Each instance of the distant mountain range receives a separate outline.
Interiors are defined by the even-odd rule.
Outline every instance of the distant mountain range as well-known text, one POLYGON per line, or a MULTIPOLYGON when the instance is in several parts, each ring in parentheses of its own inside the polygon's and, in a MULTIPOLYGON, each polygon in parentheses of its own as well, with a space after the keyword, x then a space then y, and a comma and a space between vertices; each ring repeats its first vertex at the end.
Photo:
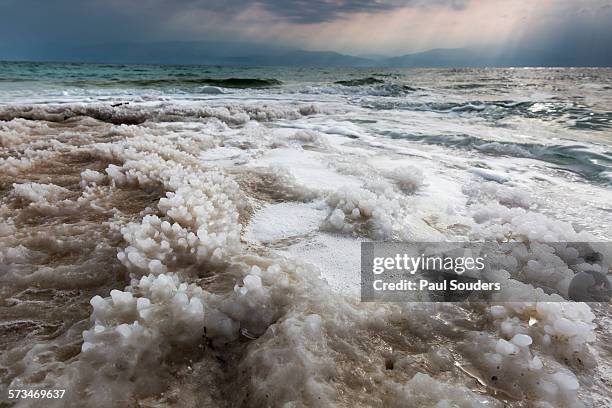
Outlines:
POLYGON ((568 54, 562 49, 545 48, 539 49, 522 49, 513 52, 501 53, 497 50, 490 48, 437 49, 394 57, 359 57, 324 51, 309 51, 257 44, 226 42, 175 42, 138 43, 118 43, 87 46, 71 46, 52 44, 31 48, 27 51, 11 52, 0 47, 0 59, 9 60, 80 62, 170 64, 234 65, 239 66, 293 66, 316 67, 479 67, 492 66, 499 67, 522 66, 612 66, 612 46, 595 53, 592 48, 568 54))

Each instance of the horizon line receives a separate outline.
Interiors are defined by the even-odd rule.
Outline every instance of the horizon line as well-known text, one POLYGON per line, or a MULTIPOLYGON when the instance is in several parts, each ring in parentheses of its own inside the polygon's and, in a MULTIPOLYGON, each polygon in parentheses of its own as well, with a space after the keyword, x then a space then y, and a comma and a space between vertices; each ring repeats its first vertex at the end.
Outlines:
POLYGON ((612 65, 567 66, 563 65, 481 65, 434 66, 432 65, 412 66, 378 65, 365 65, 361 66, 349 65, 293 65, 271 64, 264 65, 232 64, 188 63, 156 62, 124 62, 102 61, 67 60, 37 59, 5 59, 0 56, 0 63, 35 63, 58 64, 99 65, 113 65, 117 66, 124 65, 153 66, 170 66, 215 67, 250 68, 294 68, 298 67, 315 69, 332 68, 371 69, 379 68, 388 69, 468 69, 472 68, 485 69, 612 69, 612 65))

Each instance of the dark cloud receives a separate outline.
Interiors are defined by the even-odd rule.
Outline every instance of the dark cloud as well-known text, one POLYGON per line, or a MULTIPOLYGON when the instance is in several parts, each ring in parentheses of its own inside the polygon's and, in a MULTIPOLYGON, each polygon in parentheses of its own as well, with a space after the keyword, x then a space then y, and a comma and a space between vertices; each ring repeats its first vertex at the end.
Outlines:
POLYGON ((464 7, 468 0, 381 0, 377 1, 359 0, 343 0, 339 1, 331 0, 261 0, 256 3, 260 5, 268 12, 279 17, 295 23, 315 23, 334 20, 355 13, 375 13, 389 11, 396 9, 410 7, 428 7, 441 6, 459 10, 464 7))
POLYGON ((458 10, 465 7, 469 0, 256 0, 252 1, 238 0, 145 0, 144 2, 124 5, 128 8, 141 7, 143 3, 148 4, 165 14, 185 10, 209 11, 223 15, 229 18, 248 7, 258 7, 280 20, 291 23, 303 24, 318 23, 336 20, 357 13, 378 13, 403 8, 416 8, 445 7, 458 10))
POLYGON ((275 22, 283 22, 291 24, 308 24, 334 21, 358 13, 379 13, 407 7, 445 7, 453 9, 461 9, 470 0, 254 0, 137 0, 0 0, 0 51, 29 47, 35 50, 46 47, 49 43, 83 44, 108 43, 118 41, 143 41, 216 39, 215 29, 231 27, 236 33, 236 40, 245 40, 239 33, 241 25, 234 18, 246 10, 253 7, 263 10, 270 16, 266 21, 258 21, 256 16, 254 23, 263 25, 275 22), (188 25, 177 27, 167 23, 175 17, 190 14, 203 16, 201 23, 196 26, 188 25))
MULTIPOLYGON (((55 46, 70 50, 82 47, 94 48, 99 44, 134 43, 151 43, 169 41, 193 41, 260 42, 270 46, 328 48, 321 38, 312 43, 291 34, 292 25, 305 33, 312 29, 311 24, 340 21, 340 26, 347 19, 358 13, 380 14, 407 8, 439 11, 464 10, 456 15, 471 22, 470 10, 478 8, 481 0, 254 0, 11 0, 0 0, 0 59, 35 59, 43 55, 53 59, 55 46), (287 30, 287 36, 280 35, 278 30, 287 30)), ((541 8, 546 12, 534 19, 526 14, 523 26, 508 40, 491 38, 491 45, 498 47, 497 53, 521 52, 525 50, 542 50, 576 62, 610 60, 612 37, 612 27, 609 23, 612 13, 609 0, 592 0, 588 2, 576 2, 572 0, 556 0, 541 8), (582 7, 589 11, 581 14, 582 7)), ((405 39, 398 33, 394 41, 409 44, 422 42, 419 47, 437 48, 444 45, 444 34, 447 27, 435 26, 436 20, 423 21, 424 34, 417 29, 404 32, 405 39), (439 35, 429 38, 436 30, 439 35)), ((384 44, 374 44, 359 52, 383 53, 389 47, 384 44)), ((466 46, 479 43, 478 22, 474 20, 473 39, 466 42, 466 46)), ((356 33, 362 40, 372 27, 364 27, 363 33, 356 33)), ((502 5, 512 0, 487 0, 502 5)), ((356 44, 348 44, 347 49, 334 49, 344 53, 356 44)), ((519 8, 516 13, 527 13, 519 8)))
POLYGON ((20 24, 27 25, 36 21, 41 14, 49 19, 54 19, 69 26, 78 23, 79 18, 85 21, 94 20, 98 17, 116 17, 119 24, 127 16, 139 16, 154 29, 155 22, 186 11, 206 11, 216 13, 229 19, 249 7, 259 7, 278 19, 291 23, 305 24, 331 21, 358 13, 378 13, 403 8, 420 8, 443 7, 454 9, 463 9, 470 0, 253 0, 141 0, 137 1, 121 0, 0 0, 0 22, 10 25, 20 24), (70 16, 77 19, 71 21, 70 16))

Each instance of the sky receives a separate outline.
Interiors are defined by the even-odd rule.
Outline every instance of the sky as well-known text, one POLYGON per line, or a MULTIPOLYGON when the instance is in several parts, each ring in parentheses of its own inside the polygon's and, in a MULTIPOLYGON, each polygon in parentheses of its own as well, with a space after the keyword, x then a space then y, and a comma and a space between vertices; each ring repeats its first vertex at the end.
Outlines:
POLYGON ((612 0, 315 0, 100 0, 0 0, 0 53, 19 50, 35 49, 53 44, 85 46, 95 44, 120 42, 193 41, 245 41, 310 50, 334 51, 352 55, 393 56, 438 48, 488 47, 495 52, 506 52, 529 48, 550 48, 569 53, 591 49, 595 52, 612 52, 612 0))

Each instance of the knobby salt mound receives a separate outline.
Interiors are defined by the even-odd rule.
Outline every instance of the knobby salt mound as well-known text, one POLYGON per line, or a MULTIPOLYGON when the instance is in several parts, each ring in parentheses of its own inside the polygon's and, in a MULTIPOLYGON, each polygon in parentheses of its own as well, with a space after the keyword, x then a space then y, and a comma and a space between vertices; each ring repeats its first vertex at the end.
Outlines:
MULTIPOLYGON (((416 156, 398 141, 394 147, 366 137, 350 138, 337 131, 307 129, 307 114, 334 122, 338 111, 334 107, 272 103, 266 105, 231 102, 225 105, 135 104, 113 108, 97 104, 0 108, 0 172, 0 266, 4 301, 11 304, 14 321, 2 327, 7 336, 1 361, 3 385, 8 389, 67 389, 64 400, 45 400, 45 406, 103 407, 120 406, 361 406, 500 407, 504 406, 575 407, 589 405, 610 396, 594 379, 610 368, 610 360, 598 359, 596 313, 585 303, 548 303, 555 295, 542 293, 540 302, 506 302, 547 287, 562 295, 576 271, 568 266, 583 260, 569 246, 561 258, 539 241, 595 241, 597 237, 538 211, 538 204, 526 185, 457 164, 444 168, 425 156, 416 156), (506 282, 497 304, 360 303, 352 288, 340 292, 327 283, 347 272, 341 256, 357 257, 360 240, 452 240, 457 238, 512 240, 523 243, 506 270, 496 271, 506 282), (297 226, 282 221, 297 214, 309 221, 297 226), (558 267, 553 274, 542 265, 552 263, 558 267)), ((16 406, 36 406, 37 402, 21 401, 16 406)))

